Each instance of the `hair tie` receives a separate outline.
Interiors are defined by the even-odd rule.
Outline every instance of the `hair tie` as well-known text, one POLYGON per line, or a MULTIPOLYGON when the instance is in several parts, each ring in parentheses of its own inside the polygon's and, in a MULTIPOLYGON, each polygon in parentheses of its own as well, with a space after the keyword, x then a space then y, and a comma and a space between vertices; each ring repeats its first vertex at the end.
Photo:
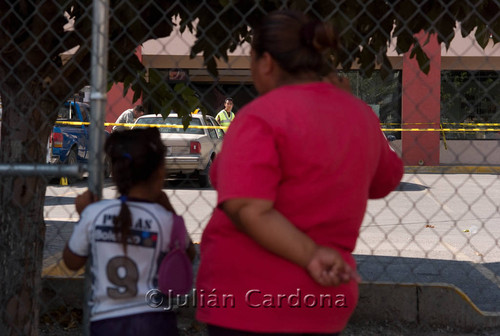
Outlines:
POLYGON ((125 203, 128 199, 129 198, 125 195, 123 195, 119 197, 119 200, 122 202, 120 203, 125 203))
POLYGON ((126 152, 125 151, 122 155, 122 157, 126 158, 127 159, 132 160, 132 158, 130 154, 126 152))

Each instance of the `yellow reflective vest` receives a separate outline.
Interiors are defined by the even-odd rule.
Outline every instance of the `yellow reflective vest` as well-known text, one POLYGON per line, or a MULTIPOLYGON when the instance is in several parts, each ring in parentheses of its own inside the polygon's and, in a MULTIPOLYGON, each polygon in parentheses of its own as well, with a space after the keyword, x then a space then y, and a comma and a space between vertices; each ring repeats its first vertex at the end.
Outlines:
POLYGON ((228 112, 223 109, 217 115, 215 119, 219 122, 220 125, 224 127, 228 127, 233 120, 235 116, 236 115, 232 112, 228 112))

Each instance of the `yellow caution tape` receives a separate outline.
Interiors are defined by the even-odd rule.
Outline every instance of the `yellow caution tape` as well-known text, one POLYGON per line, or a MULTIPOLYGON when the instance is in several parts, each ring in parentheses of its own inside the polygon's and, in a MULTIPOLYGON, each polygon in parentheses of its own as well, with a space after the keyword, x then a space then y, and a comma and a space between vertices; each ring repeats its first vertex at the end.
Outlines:
MULTIPOLYGON (((177 128, 182 129, 185 127, 182 125, 176 125, 154 124, 121 124, 109 123, 105 123, 105 126, 112 126, 116 125, 130 127, 147 127, 168 128, 177 128)), ((225 126, 207 126, 191 125, 187 127, 189 128, 196 129, 226 129, 229 127, 225 126)))
POLYGON ((430 122, 428 123, 381 123, 382 131, 391 131, 420 132, 424 131, 435 132, 483 132, 485 131, 490 132, 500 132, 500 128, 482 128, 488 126, 496 127, 500 126, 500 123, 444 123, 430 122), (440 124, 440 128, 407 128, 402 126, 409 125, 437 125, 440 124), (443 125, 458 125, 464 127, 458 128, 444 128, 443 125), (391 125, 396 125, 400 128, 386 128, 391 125))
POLYGON ((500 128, 471 128, 473 129, 459 128, 454 129, 452 128, 445 128, 441 129, 437 128, 382 128, 382 131, 394 132, 407 131, 420 132, 427 131, 448 132, 476 132, 481 131, 496 132, 500 132, 500 128))
MULTIPOLYGON (((178 128, 182 129, 185 127, 182 125, 176 125, 154 124, 146 124, 124 123, 109 123, 105 122, 103 126, 113 126, 136 127, 146 127, 169 128, 178 128)), ((202 129, 221 129, 226 130, 229 126, 205 126, 191 125, 187 128, 202 129)), ((91 124, 88 122, 80 122, 60 121, 56 121, 56 124, 63 125, 72 125, 76 126, 87 125, 91 124)))
MULTIPOLYGON (((464 125, 476 128, 388 128, 382 127, 381 130, 385 132, 500 132, 500 128, 478 128, 478 126, 500 126, 500 123, 492 123, 488 124, 484 123, 473 124, 463 123, 457 123, 457 125, 464 125)), ((170 128, 175 128, 184 129, 183 125, 148 124, 121 123, 104 123, 104 126, 115 126, 136 127, 147 127, 170 128)), ((198 129, 218 129, 227 130, 228 126, 197 126, 191 125, 187 128, 198 129)), ((89 122, 56 121, 56 124, 69 125, 89 125, 89 122)), ((382 123, 381 126, 392 125, 400 125, 437 124, 435 123, 405 123, 401 124, 387 123, 382 123)), ((442 123, 445 124, 453 124, 451 123, 442 123)))
POLYGON ((429 122, 427 123, 381 123, 381 125, 389 125, 387 126, 394 125, 435 125, 439 124, 444 125, 452 125, 473 126, 500 126, 500 123, 453 123, 445 122, 441 123, 437 122, 429 122))

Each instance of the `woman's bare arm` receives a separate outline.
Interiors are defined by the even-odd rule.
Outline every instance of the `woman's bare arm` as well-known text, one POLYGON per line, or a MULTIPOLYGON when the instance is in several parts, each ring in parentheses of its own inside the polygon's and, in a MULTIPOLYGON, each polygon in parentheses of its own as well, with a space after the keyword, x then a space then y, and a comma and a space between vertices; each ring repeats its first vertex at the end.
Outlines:
POLYGON ((338 252, 330 248, 318 245, 307 235, 296 227, 274 208, 271 201, 259 199, 231 199, 222 204, 223 210, 240 230, 249 236, 265 249, 306 269, 312 278, 319 283, 325 286, 337 285, 357 277, 338 252))

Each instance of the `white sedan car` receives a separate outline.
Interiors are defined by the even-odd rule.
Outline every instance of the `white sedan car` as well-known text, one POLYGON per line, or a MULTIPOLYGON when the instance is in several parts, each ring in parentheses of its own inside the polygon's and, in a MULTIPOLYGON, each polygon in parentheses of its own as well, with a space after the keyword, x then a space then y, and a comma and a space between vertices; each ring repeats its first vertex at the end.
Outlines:
POLYGON ((211 164, 215 157, 220 151, 224 134, 218 123, 213 117, 208 115, 204 118, 202 114, 192 114, 192 119, 189 126, 185 131, 182 125, 182 120, 176 113, 170 113, 166 119, 159 115, 153 114, 143 115, 136 120, 134 128, 143 125, 151 127, 153 125, 158 125, 162 140, 166 147, 167 172, 169 177, 178 177, 189 176, 197 178, 200 187, 210 186, 209 171, 211 164), (204 128, 201 126, 208 126, 213 128, 204 128))

